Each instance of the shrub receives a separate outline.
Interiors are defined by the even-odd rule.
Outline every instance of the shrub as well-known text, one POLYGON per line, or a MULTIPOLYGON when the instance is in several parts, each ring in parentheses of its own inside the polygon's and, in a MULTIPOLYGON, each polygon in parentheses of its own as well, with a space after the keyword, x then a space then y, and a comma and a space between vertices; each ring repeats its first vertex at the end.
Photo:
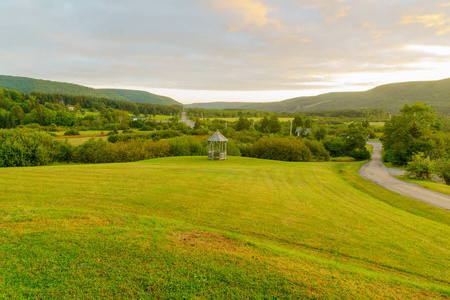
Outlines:
POLYGON ((357 149, 348 153, 349 156, 354 158, 357 160, 363 160, 370 159, 370 152, 366 149, 357 149))
POLYGON ((181 137, 177 137, 169 140, 172 155, 177 156, 205 155, 207 154, 207 146, 205 140, 199 140, 192 137, 183 136, 181 137))
POLYGON ((324 142, 324 146, 327 151, 329 151, 330 155, 333 157, 345 156, 346 154, 346 147, 345 142, 339 139, 331 139, 324 142))
POLYGON ((70 144, 67 146, 63 143, 59 141, 55 141, 48 133, 34 130, 18 129, 4 129, 0 131, 0 167, 40 166, 50 164, 57 161, 66 161, 66 157, 70 156, 71 148, 70 144))
POLYGON ((70 129, 63 134, 66 136, 71 136, 80 135, 79 131, 75 128, 72 128, 70 129))
POLYGON ((240 156, 242 155, 240 149, 238 145, 234 140, 230 139, 228 139, 227 148, 227 155, 232 156, 240 156))
POLYGON ((170 146, 167 141, 163 140, 163 141, 154 142, 151 140, 132 140, 125 142, 109 143, 103 140, 90 139, 89 141, 77 147, 74 151, 72 161, 79 163, 101 163, 124 162, 128 162, 148 159, 153 158, 170 156, 170 146))
POLYGON ((442 178, 447 185, 450 185, 450 160, 442 160, 437 163, 436 170, 438 174, 438 176, 442 178))
POLYGON ((310 139, 304 139, 303 141, 305 145, 309 148, 312 154, 315 161, 329 161, 330 159, 330 155, 328 151, 327 151, 322 143, 318 141, 308 140, 310 139))
POLYGON ((408 162, 406 170, 408 171, 409 175, 414 177, 418 179, 429 179, 432 173, 435 169, 435 162, 431 160, 429 156, 424 157, 424 153, 421 152, 417 153, 412 156, 412 161, 408 162))
POLYGON ((190 142, 189 141, 186 137, 180 137, 178 138, 170 139, 169 142, 171 149, 171 154, 175 156, 190 156, 191 154, 190 142))
POLYGON ((277 138, 262 138, 254 144, 252 148, 249 153, 252 157, 285 161, 312 161, 313 157, 311 152, 309 148, 299 139, 277 138))

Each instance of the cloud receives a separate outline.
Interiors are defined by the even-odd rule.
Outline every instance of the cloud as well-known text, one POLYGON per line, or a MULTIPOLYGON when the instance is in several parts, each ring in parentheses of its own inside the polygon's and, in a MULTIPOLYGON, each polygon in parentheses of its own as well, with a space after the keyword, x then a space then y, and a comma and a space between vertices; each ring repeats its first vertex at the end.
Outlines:
POLYGON ((289 34, 282 38, 274 41, 277 44, 290 43, 294 42, 309 43, 311 42, 311 40, 297 35, 289 34))
MULTIPOLYGON (((137 86, 148 89, 158 88, 170 90, 267 91, 297 90, 299 95, 328 86, 350 86, 352 82, 390 82, 392 74, 401 80, 411 78, 404 76, 413 72, 417 79, 431 79, 438 75, 443 77, 445 65, 449 71, 450 57, 446 56, 450 42, 447 35, 429 34, 444 32, 450 25, 450 6, 443 6, 448 0, 381 1, 371 0, 201 0, 197 1, 175 0, 156 1, 142 0, 125 1, 121 0, 1 0, 0 5, 0 23, 4 42, 0 50, 0 71, 5 74, 79 83, 84 85, 123 86, 137 86), (426 62, 433 68, 427 73, 422 73, 426 62), (376 77, 363 75, 377 73, 376 77)), ((227 100, 236 100, 232 92, 227 100)))
POLYGON ((450 57, 450 47, 440 46, 419 45, 409 45, 404 47, 405 50, 409 50, 414 51, 431 54, 434 56, 442 57, 450 57))
POLYGON ((362 29, 364 30, 368 30, 370 34, 375 38, 374 42, 377 43, 381 37, 390 32, 389 30, 384 30, 376 29, 376 24, 370 23, 366 21, 364 21, 362 25, 362 29))
POLYGON ((346 17, 352 6, 345 4, 346 0, 299 0, 298 3, 302 6, 316 9, 320 9, 322 17, 324 17, 327 22, 333 22, 339 19, 346 17))
POLYGON ((442 12, 437 14, 417 15, 403 16, 403 17, 399 24, 405 25, 413 23, 418 23, 423 25, 428 28, 434 28, 437 30, 436 33, 438 35, 442 35, 450 33, 450 26, 447 24, 450 23, 450 18, 447 18, 442 12))
POLYGON ((232 14, 234 23, 230 26, 229 31, 240 31, 252 27, 264 27, 270 25, 276 28, 283 28, 283 27, 278 19, 268 17, 269 12, 278 10, 277 9, 268 7, 261 2, 250 0, 214 0, 211 4, 214 9, 222 11, 226 11, 232 14))

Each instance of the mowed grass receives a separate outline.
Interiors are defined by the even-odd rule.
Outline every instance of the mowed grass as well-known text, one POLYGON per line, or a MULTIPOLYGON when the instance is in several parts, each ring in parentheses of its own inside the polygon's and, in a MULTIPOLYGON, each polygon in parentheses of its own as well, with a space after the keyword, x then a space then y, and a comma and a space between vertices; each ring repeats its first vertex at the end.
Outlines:
POLYGON ((267 299, 282 298, 341 299, 345 298, 388 299, 441 299, 450 297, 450 216, 448 212, 396 194, 361 179, 356 173, 362 162, 292 163, 232 157, 225 161, 210 161, 203 157, 178 157, 119 164, 50 166, 46 167, 0 169, 0 298, 167 299, 194 298, 267 299))
POLYGON ((428 189, 444 194, 450 195, 450 185, 447 185, 443 183, 437 182, 430 180, 420 180, 412 178, 408 178, 408 176, 404 175, 402 176, 396 176, 396 178, 400 179, 407 182, 416 184, 428 189))

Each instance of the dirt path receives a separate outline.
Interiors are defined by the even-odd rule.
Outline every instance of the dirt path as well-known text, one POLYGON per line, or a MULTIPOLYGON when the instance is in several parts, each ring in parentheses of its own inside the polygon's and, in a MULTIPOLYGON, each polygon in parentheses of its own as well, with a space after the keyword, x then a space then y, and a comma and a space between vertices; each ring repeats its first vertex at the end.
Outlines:
POLYGON ((381 153, 382 145, 380 142, 370 141, 367 143, 373 146, 372 160, 364 165, 359 171, 358 174, 364 178, 377 184, 385 188, 395 192, 429 204, 443 209, 450 210, 450 196, 444 195, 421 187, 415 184, 408 183, 395 178, 389 175, 387 168, 384 165, 381 160, 381 153))

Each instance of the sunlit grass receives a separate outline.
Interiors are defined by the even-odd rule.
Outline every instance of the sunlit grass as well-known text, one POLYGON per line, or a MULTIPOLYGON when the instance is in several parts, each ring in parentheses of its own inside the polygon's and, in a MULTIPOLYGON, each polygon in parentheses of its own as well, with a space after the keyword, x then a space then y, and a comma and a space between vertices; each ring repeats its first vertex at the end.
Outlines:
POLYGON ((385 123, 386 122, 369 122, 370 125, 377 127, 383 127, 385 123))
MULTIPOLYGON (((232 117, 228 118, 211 118, 211 120, 219 120, 223 121, 227 120, 229 122, 237 122, 239 119, 239 117, 232 117)), ((252 120, 255 122, 257 122, 264 118, 258 117, 247 117, 247 119, 252 120)), ((285 122, 295 119, 293 118, 283 118, 281 117, 277 119, 281 122, 285 122)))
POLYGON ((321 298, 415 299, 444 298, 450 296, 450 220, 448 212, 393 193, 360 178, 356 173, 362 163, 291 163, 234 157, 224 161, 210 161, 204 157, 177 157, 122 164, 80 165, 0 169, 0 298, 163 298, 230 298, 239 299, 262 298, 321 298))
POLYGON ((410 178, 407 177, 409 176, 395 176, 398 178, 404 181, 411 183, 417 184, 425 188, 441 193, 445 194, 450 195, 450 186, 445 184, 446 183, 441 183, 430 180, 421 180, 410 178))
POLYGON ((72 138, 68 138, 67 141, 74 146, 78 146, 90 140, 90 139, 94 139, 96 140, 98 139, 107 140, 107 136, 102 136, 104 137, 86 137, 72 138))

